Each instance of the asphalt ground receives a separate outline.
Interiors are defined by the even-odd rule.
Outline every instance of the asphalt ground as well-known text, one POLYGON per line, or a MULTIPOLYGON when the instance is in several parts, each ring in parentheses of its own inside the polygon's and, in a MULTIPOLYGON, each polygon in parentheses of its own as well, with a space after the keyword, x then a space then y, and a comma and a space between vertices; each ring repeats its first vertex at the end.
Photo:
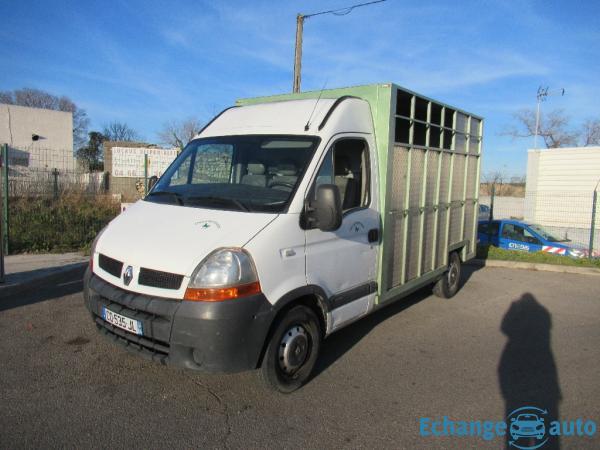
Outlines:
MULTIPOLYGON (((0 448, 45 447, 234 448, 503 448, 504 438, 420 436, 420 418, 500 421, 516 407, 534 405, 563 420, 582 418, 600 422, 600 276, 537 272, 524 270, 465 267, 462 290, 451 300, 438 299, 425 289, 338 332, 327 339, 313 380, 291 396, 274 393, 263 388, 255 372, 227 375, 208 375, 161 366, 134 356, 100 336, 83 305, 80 274, 38 285, 33 290, 0 300, 0 448)), ((553 438, 541 448, 600 448, 599 431, 593 436, 553 438)))

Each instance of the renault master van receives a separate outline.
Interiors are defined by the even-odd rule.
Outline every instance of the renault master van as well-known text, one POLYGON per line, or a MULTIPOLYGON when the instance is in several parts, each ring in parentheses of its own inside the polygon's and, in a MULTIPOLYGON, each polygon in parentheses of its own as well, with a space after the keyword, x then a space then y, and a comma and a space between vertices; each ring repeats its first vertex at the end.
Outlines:
POLYGON ((364 86, 242 100, 216 117, 189 143, 143 198, 113 220, 95 239, 85 280, 85 303, 98 330, 126 350, 160 363, 209 372, 232 372, 257 369, 268 385, 282 392, 292 392, 308 380, 321 350, 323 339, 347 325, 423 287, 432 286, 436 295, 451 298, 459 289, 461 264, 475 256, 482 118, 391 84, 386 83, 364 86))

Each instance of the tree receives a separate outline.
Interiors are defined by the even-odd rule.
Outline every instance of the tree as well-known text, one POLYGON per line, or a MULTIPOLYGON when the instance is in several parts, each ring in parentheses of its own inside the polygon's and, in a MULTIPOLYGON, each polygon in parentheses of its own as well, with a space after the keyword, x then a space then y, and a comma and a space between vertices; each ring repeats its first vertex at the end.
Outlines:
POLYGON ((83 162, 91 170, 103 170, 103 143, 105 139, 102 133, 93 131, 89 133, 89 140, 87 145, 77 150, 76 155, 77 159, 83 162))
POLYGON ((114 141, 135 141, 140 139, 139 134, 133 129, 123 122, 114 121, 104 125, 102 134, 105 136, 105 140, 114 141))
MULTIPOLYGON (((547 148, 554 148, 572 146, 577 145, 577 134, 569 130, 569 118, 565 115, 563 110, 555 110, 545 114, 540 114, 538 130, 538 135, 543 141, 547 148)), ((536 112, 532 109, 523 109, 513 114, 517 125, 510 128, 504 133, 515 138, 527 138, 535 136, 536 128, 536 112)))
POLYGON ((201 122, 195 118, 189 118, 180 122, 175 121, 167 123, 163 126, 163 128, 158 134, 159 139, 162 144, 182 148, 197 135, 202 128, 201 122))
POLYGON ((87 138, 87 130, 89 123, 89 119, 85 110, 78 108, 74 102, 69 98, 65 96, 59 97, 41 90, 29 88, 25 88, 16 90, 0 92, 0 103, 31 107, 48 109, 67 112, 71 112, 73 116, 73 138, 74 148, 77 149, 85 145, 87 138))
POLYGON ((596 146, 600 145, 600 119, 589 119, 584 122, 581 133, 583 146, 596 146))

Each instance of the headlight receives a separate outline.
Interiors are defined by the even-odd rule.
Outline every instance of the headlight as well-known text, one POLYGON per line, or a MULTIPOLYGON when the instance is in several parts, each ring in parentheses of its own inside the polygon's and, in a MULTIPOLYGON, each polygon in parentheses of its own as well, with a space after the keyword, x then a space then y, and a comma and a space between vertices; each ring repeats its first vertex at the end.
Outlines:
POLYGON ((197 266, 192 275, 184 296, 184 300, 197 301, 222 301, 256 294, 261 292, 257 274, 252 260, 249 254, 242 249, 232 248, 218 250, 209 255, 197 266))

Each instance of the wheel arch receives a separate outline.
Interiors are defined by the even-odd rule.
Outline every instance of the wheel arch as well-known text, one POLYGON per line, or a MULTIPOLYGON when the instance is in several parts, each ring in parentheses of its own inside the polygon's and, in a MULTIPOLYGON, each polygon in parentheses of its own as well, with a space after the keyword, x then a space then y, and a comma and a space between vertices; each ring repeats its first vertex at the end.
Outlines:
POLYGON ((295 289, 282 296, 274 305, 274 314, 265 337, 258 360, 256 364, 256 368, 260 367, 267 347, 277 325, 283 316, 292 308, 299 305, 303 305, 311 309, 316 315, 319 320, 320 330, 323 338, 325 337, 328 324, 328 306, 327 297, 323 289, 315 285, 307 285, 295 289))

